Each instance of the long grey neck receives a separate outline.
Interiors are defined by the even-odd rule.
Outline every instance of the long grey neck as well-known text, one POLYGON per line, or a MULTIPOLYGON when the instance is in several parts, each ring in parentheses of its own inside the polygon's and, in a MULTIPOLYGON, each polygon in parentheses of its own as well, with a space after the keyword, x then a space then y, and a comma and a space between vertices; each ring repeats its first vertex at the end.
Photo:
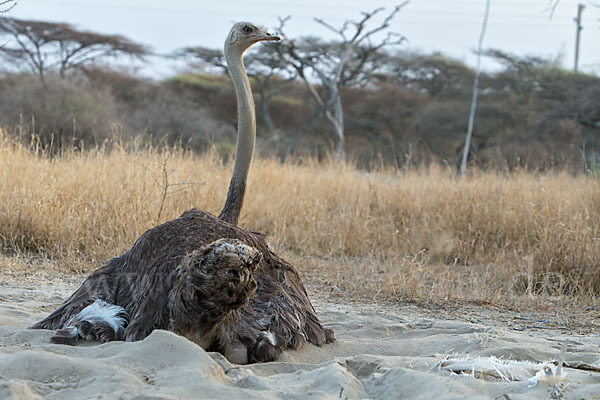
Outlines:
POLYGON ((242 54, 234 49, 226 45, 225 48, 225 56, 234 85, 237 97, 238 130, 238 134, 234 167, 226 201, 218 218, 237 226, 244 199, 245 190, 248 173, 252 158, 254 148, 256 128, 254 105, 250 84, 242 60, 242 54))

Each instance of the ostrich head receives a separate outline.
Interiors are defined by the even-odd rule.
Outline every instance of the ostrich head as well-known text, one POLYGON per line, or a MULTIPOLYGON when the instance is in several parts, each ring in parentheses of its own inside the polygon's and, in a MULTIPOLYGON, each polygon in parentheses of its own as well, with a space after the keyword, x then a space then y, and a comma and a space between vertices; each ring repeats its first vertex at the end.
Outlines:
POLYGON ((232 28, 226 40, 225 47, 227 49, 234 49, 241 54, 248 48, 255 43, 261 41, 279 41, 280 38, 264 31, 264 30, 248 22, 237 22, 232 28))

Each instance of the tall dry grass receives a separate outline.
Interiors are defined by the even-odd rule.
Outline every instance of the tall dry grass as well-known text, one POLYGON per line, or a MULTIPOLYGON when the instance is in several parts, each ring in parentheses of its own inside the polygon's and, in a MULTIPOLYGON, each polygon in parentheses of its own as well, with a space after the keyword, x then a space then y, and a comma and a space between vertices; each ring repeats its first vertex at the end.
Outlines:
MULTIPOLYGON (((292 260, 306 278, 326 290, 382 300, 407 299, 442 301, 456 299, 505 304, 513 299, 563 295, 580 297, 600 295, 600 184, 597 180, 560 173, 534 174, 525 172, 499 173, 475 171, 463 180, 455 177, 452 172, 435 166, 419 171, 397 171, 361 172, 349 165, 306 161, 298 165, 282 165, 272 160, 256 160, 253 164, 240 226, 269 234, 273 247, 292 260)), ((64 261, 65 268, 97 266, 103 261, 128 249, 139 235, 156 224, 178 216, 193 206, 218 214, 225 197, 231 166, 223 166, 214 154, 199 156, 178 149, 160 150, 145 148, 133 150, 120 146, 81 152, 67 152, 51 159, 35 149, 12 142, 5 134, 0 137, 0 244, 5 252, 34 253, 64 261)))

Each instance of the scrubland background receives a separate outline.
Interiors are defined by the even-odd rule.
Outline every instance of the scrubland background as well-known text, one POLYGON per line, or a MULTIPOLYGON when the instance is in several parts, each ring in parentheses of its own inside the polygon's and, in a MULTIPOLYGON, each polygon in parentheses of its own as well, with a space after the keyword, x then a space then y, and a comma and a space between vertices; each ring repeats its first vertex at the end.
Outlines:
MULTIPOLYGON (((48 72, 43 86, 35 74, 6 72, 0 76, 0 123, 9 135, 22 138, 27 145, 33 134, 48 153, 56 153, 63 149, 101 146, 108 141, 143 142, 158 145, 176 145, 199 153, 214 148, 224 160, 233 155, 236 135, 235 95, 229 76, 214 70, 210 73, 198 72, 197 68, 160 81, 144 78, 127 69, 96 65, 73 71, 64 78, 48 72)), ((493 74, 482 74, 470 163, 484 169, 510 170, 518 168, 534 171, 556 169, 579 173, 596 172, 600 161, 600 77, 563 70, 552 60, 514 56, 505 68, 493 74)), ((474 71, 459 61, 437 54, 401 54, 390 55, 390 63, 404 75, 377 75, 361 86, 342 88, 344 114, 346 158, 360 169, 418 167, 436 163, 453 167, 459 164, 463 149, 471 98, 474 71)), ((285 83, 272 76, 269 89, 278 93, 267 100, 272 127, 267 123, 261 104, 260 87, 253 78, 257 107, 257 157, 309 157, 324 161, 334 153, 331 124, 321 115, 303 133, 299 134, 314 108, 313 100, 301 82, 285 83)))

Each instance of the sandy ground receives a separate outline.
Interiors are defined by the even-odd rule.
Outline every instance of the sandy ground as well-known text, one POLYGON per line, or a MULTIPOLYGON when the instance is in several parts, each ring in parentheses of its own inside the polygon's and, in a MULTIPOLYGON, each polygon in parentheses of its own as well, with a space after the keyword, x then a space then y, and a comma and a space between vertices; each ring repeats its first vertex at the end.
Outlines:
POLYGON ((536 321, 529 317, 512 318, 517 323, 495 323, 489 318, 472 318, 466 323, 464 318, 443 319, 444 314, 423 316, 417 308, 402 308, 341 304, 330 299, 313 298, 317 311, 326 325, 335 329, 338 342, 319 348, 308 345, 298 351, 287 351, 278 362, 243 366, 231 364, 218 353, 208 353, 186 339, 165 331, 155 331, 143 341, 133 343, 117 342, 102 344, 90 343, 73 347, 50 344, 51 331, 31 330, 26 328, 58 306, 81 282, 81 277, 48 273, 25 277, 4 278, 0 283, 0 399, 116 399, 198 399, 202 398, 245 399, 451 399, 540 399, 551 398, 552 384, 557 384, 556 398, 575 399, 600 399, 600 339, 597 333, 574 334, 556 329, 536 329, 536 321), (556 365, 542 363, 558 359, 567 337, 568 341, 561 377, 554 378, 552 372, 556 365))

